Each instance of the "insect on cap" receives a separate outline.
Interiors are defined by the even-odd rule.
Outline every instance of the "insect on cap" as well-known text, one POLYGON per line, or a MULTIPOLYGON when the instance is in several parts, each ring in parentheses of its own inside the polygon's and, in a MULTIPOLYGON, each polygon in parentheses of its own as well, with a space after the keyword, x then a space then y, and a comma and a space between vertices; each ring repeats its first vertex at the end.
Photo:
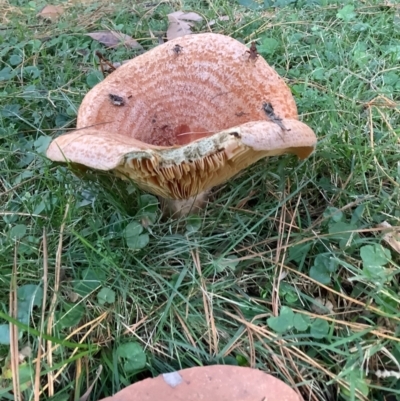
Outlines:
POLYGON ((117 95, 111 94, 109 94, 109 98, 112 104, 116 106, 124 106, 125 103, 123 97, 117 95))

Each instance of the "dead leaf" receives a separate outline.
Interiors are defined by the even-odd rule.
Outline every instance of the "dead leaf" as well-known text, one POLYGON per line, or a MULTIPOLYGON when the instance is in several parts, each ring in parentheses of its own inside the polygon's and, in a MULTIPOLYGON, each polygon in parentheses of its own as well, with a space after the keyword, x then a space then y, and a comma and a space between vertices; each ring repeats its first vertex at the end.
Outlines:
POLYGON ((389 228, 393 228, 393 231, 385 233, 382 239, 390 245, 396 252, 400 254, 400 232, 395 232, 396 230, 400 231, 400 227, 394 227, 385 221, 380 224, 376 226, 384 229, 389 228))
POLYGON ((116 47, 119 45, 123 45, 130 48, 135 49, 144 49, 138 42, 128 35, 114 31, 97 31, 99 32, 94 32, 86 34, 86 35, 110 48, 116 47))
POLYGON ((59 5, 53 6, 55 5, 46 5, 36 16, 53 22, 57 20, 64 12, 64 10, 63 6, 59 5))
POLYGON ((194 25, 193 22, 198 22, 204 20, 201 16, 193 12, 185 13, 182 11, 178 11, 168 15, 169 25, 167 32, 167 39, 170 40, 187 35, 192 33, 191 28, 194 25))

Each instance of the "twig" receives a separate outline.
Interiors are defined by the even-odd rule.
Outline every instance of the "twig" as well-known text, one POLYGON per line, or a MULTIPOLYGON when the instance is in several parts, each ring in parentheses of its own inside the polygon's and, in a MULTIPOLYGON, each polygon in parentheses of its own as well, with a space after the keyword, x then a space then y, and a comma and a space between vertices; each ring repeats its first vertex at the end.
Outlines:
POLYGON ((46 304, 47 300, 48 278, 48 262, 47 241, 46 230, 44 227, 43 232, 43 239, 42 243, 43 249, 43 298, 42 302, 41 325, 40 334, 38 340, 38 349, 36 361, 35 379, 35 383, 34 400, 36 401, 40 400, 39 394, 40 390, 40 374, 41 362, 40 364, 42 349, 42 334, 44 330, 44 317, 46 304))
MULTIPOLYGON (((10 350, 12 378, 13 383, 14 401, 22 401, 22 398, 19 378, 18 343, 18 327, 12 323, 10 323, 10 350)), ((10 281, 10 316, 17 320, 18 316, 17 295, 17 249, 19 245, 15 244, 14 253, 14 261, 11 280, 10 281)))
MULTIPOLYGON (((55 279, 54 290, 52 299, 50 307, 50 315, 48 321, 47 334, 52 335, 52 328, 54 319, 55 309, 59 287, 60 281, 61 261, 63 238, 63 233, 65 228, 66 220, 69 211, 69 207, 70 203, 68 202, 64 213, 63 220, 60 230, 58 248, 57 247, 55 270, 55 279)), ((48 392, 50 397, 54 396, 54 374, 52 370, 48 374, 48 386, 49 390, 48 392)), ((52 343, 49 339, 47 342, 47 358, 48 366, 51 368, 53 365, 52 351, 51 353, 50 351, 52 347, 52 343)))

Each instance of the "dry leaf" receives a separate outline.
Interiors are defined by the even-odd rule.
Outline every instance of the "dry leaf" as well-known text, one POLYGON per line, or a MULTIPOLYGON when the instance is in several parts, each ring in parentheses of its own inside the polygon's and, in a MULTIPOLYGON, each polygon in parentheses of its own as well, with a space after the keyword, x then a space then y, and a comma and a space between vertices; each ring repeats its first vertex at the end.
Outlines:
POLYGON ((86 34, 86 35, 110 48, 115 47, 119 45, 124 45, 130 48, 135 49, 142 49, 142 46, 135 40, 128 35, 114 31, 97 31, 99 32, 94 32, 86 34))
POLYGON ((325 315, 329 313, 333 313, 334 306, 333 306, 332 302, 327 299, 322 298, 318 296, 315 300, 315 304, 314 302, 311 306, 311 309, 316 313, 321 315, 325 315))
POLYGON ((36 16, 40 18, 46 19, 52 21, 52 22, 57 20, 64 12, 64 10, 63 6, 59 5, 53 6, 55 5, 46 5, 36 16))
POLYGON ((382 239, 390 245, 396 252, 400 254, 400 232, 394 232, 397 230, 395 229, 400 230, 400 228, 391 226, 390 224, 385 221, 383 222, 377 226, 384 229, 389 228, 393 228, 393 231, 385 233, 382 239))
POLYGON ((193 12, 185 13, 181 11, 177 11, 168 15, 169 25, 167 32, 167 39, 170 40, 179 37, 187 35, 192 33, 191 28, 194 25, 192 21, 197 22, 202 20, 203 18, 199 15, 193 12))

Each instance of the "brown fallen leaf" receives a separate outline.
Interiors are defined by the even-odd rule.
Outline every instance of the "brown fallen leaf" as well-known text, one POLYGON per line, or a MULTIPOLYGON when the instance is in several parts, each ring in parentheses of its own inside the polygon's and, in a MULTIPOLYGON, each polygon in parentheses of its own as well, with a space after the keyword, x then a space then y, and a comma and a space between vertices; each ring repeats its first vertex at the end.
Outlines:
POLYGON ((400 254, 400 228, 391 226, 388 222, 385 221, 380 224, 376 225, 382 229, 393 228, 393 231, 392 231, 385 233, 382 239, 393 248, 396 252, 400 254))
POLYGON ((46 5, 36 16, 36 17, 41 18, 52 21, 53 22, 57 20, 64 12, 64 10, 63 6, 59 5, 46 5))
POLYGON ((204 19, 201 16, 193 12, 185 13, 182 11, 178 11, 168 15, 169 25, 167 32, 167 39, 170 40, 179 37, 187 35, 192 33, 191 28, 194 24, 193 22, 198 22, 204 19))
POLYGON ((114 31, 97 31, 99 32, 94 32, 86 34, 86 35, 110 48, 115 47, 119 45, 123 45, 132 49, 143 49, 141 45, 138 42, 128 35, 114 31))

